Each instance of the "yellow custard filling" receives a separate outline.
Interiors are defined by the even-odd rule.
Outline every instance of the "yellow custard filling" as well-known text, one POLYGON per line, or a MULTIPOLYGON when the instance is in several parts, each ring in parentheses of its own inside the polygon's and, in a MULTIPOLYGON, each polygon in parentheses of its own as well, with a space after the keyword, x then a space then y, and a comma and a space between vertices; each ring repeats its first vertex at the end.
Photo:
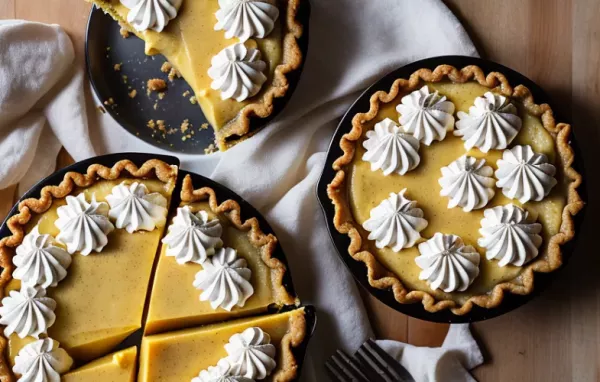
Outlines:
MULTIPOLYGON (((486 164, 496 170, 496 161, 502 157, 502 150, 492 150, 485 154, 476 149, 466 151, 463 140, 449 132, 444 140, 428 146, 421 144, 419 151, 422 160, 418 167, 402 176, 395 174, 384 176, 381 170, 372 172, 369 163, 361 159, 365 151, 362 145, 367 131, 373 129, 376 123, 388 118, 398 122, 399 114, 395 109, 405 94, 399 94, 395 100, 383 106, 374 120, 366 124, 362 136, 356 144, 357 149, 350 167, 348 182, 348 197, 351 210, 368 250, 387 268, 393 272, 409 290, 422 290, 432 294, 439 299, 449 299, 462 303, 472 296, 486 293, 499 283, 517 278, 523 268, 514 266, 499 267, 496 260, 486 260, 484 249, 477 246, 481 219, 486 208, 513 203, 529 211, 530 217, 539 221, 543 225, 542 237, 544 241, 540 249, 541 256, 545 256, 549 238, 559 232, 562 219, 561 214, 566 203, 568 182, 563 178, 561 166, 557 161, 554 139, 543 126, 539 117, 528 114, 521 105, 517 105, 523 124, 521 130, 511 145, 530 145, 535 152, 546 154, 551 162, 557 167, 556 177, 559 182, 545 199, 539 202, 529 202, 523 205, 517 200, 510 200, 503 195, 501 189, 495 187, 496 195, 484 209, 465 212, 460 208, 447 209, 448 198, 439 195, 441 188, 438 181, 441 176, 441 169, 465 154, 486 160, 486 164), (433 292, 424 280, 419 280, 420 269, 413 260, 419 255, 417 245, 394 253, 390 248, 377 249, 373 241, 366 240, 368 233, 361 226, 370 216, 370 211, 391 194, 407 188, 406 197, 417 202, 429 224, 421 234, 427 240, 437 232, 459 235, 467 244, 473 245, 481 255, 480 274, 465 292, 445 293, 439 290, 433 292)), ((427 84, 431 90, 437 90, 456 106, 456 111, 467 112, 476 98, 491 90, 474 82, 459 84, 443 82, 427 84)))
POLYGON ((70 372, 61 377, 61 382, 132 382, 136 380, 135 378, 137 358, 137 348, 136 346, 108 355, 70 372))
MULTIPOLYGON (((164 227, 158 227, 151 232, 139 231, 132 234, 123 229, 116 229, 108 234, 108 244, 100 253, 94 252, 87 256, 76 253, 72 255, 72 262, 67 271, 67 277, 59 283, 57 287, 47 289, 47 295, 56 301, 56 321, 48 330, 48 335, 62 345, 74 359, 81 361, 87 361, 106 354, 133 332, 141 328, 144 308, 155 256, 164 227)), ((106 196, 111 193, 113 187, 123 182, 128 184, 136 181, 145 184, 150 192, 158 192, 170 199, 172 188, 157 180, 142 180, 120 179, 115 181, 101 180, 83 191, 89 201, 93 193, 98 201, 105 201, 106 196)), ((44 213, 34 217, 27 227, 28 232, 39 223, 39 233, 50 234, 55 237, 60 232, 54 223, 57 219, 57 208, 66 204, 65 198, 53 202, 51 208, 44 213)), ((14 357, 27 342, 13 335, 9 339, 9 355, 13 363, 14 357)), ((7 286, 6 290, 17 289, 21 283, 15 280, 7 286)), ((77 195, 82 191, 76 191, 72 195, 77 195)))
POLYGON ((277 348, 276 360, 277 366, 272 375, 264 380, 269 382, 284 363, 281 342, 282 338, 291 330, 297 320, 304 320, 304 309, 300 309, 290 312, 211 325, 197 329, 190 329, 144 337, 142 341, 138 382, 174 382, 189 381, 198 375, 200 371, 216 365, 219 360, 227 356, 224 345, 228 343, 231 336, 251 327, 258 327, 270 335, 272 344, 277 348))
POLYGON ((155 275, 145 332, 150 334, 220 321, 233 317, 245 316, 265 311, 270 304, 277 303, 272 289, 271 270, 262 259, 261 250, 253 245, 248 238, 248 233, 238 230, 225 216, 213 214, 207 202, 199 202, 188 205, 193 212, 206 211, 210 219, 218 218, 223 228, 222 240, 223 246, 235 249, 238 255, 246 260, 248 267, 252 272, 250 282, 254 289, 254 293, 246 302, 242 308, 236 306, 230 313, 221 308, 213 309, 208 301, 199 301, 201 291, 192 286, 196 274, 203 269, 201 265, 194 263, 178 264, 174 257, 165 256, 167 245, 163 245, 155 275), (175 284, 172 280, 178 280, 175 284))
MULTIPOLYGON (((215 129, 220 129, 235 118, 241 109, 256 98, 261 98, 262 92, 248 100, 240 102, 233 99, 222 100, 220 90, 213 90, 210 85, 212 81, 207 72, 211 65, 211 59, 226 47, 240 41, 236 38, 226 39, 224 31, 215 31, 214 27, 217 21, 215 14, 219 7, 218 0, 184 0, 176 18, 171 21, 161 33, 151 30, 135 33, 146 42, 146 54, 151 55, 162 54, 178 70, 194 91, 198 101, 207 119, 215 129)), ((275 69, 282 61, 283 57, 282 25, 285 15, 282 10, 274 29, 265 39, 250 40, 245 43, 248 47, 258 47, 262 55, 261 59, 267 63, 268 81, 263 85, 262 89, 268 88, 272 80, 275 69)), ((108 1, 114 17, 126 21, 129 10, 117 0, 108 1)), ((275 0, 268 1, 277 4, 275 0)))

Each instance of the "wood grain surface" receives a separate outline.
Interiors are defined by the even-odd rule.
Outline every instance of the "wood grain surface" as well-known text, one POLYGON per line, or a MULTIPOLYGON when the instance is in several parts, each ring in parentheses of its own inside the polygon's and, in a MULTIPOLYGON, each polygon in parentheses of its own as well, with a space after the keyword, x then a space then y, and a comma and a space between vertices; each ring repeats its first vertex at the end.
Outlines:
MULTIPOLYGON (((592 175, 596 169, 600 127, 600 0, 446 0, 446 4, 462 22, 482 55, 517 70, 541 85, 552 96, 558 112, 571 120, 587 166, 586 177, 589 198, 585 216, 590 220, 599 213, 598 197, 599 179, 592 175)), ((473 329, 484 350, 487 363, 472 372, 480 381, 600 381, 600 256, 592 242, 595 224, 587 221, 580 235, 576 254, 552 286, 533 302, 505 316, 473 325, 473 329)), ((90 6, 82 0, 0 0, 0 18, 19 18, 62 25, 72 38, 78 55, 78 64, 83 64, 83 50, 85 26, 90 6)), ((408 317, 391 310, 363 292, 363 298, 378 337, 396 339, 418 345, 440 346, 445 336, 448 326, 429 323, 408 317)), ((15 195, 15 187, 0 191, 0 216, 4 216, 12 205, 15 195)), ((56 164, 60 167, 73 162, 67 153, 61 152, 56 164)))

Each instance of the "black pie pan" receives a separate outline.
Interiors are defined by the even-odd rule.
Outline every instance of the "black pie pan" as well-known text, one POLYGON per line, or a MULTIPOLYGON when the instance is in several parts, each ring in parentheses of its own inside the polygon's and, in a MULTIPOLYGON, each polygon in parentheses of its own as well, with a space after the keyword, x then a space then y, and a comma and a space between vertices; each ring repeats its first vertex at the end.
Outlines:
MULTIPOLYGON (((507 313, 523 305, 538 296, 562 271, 574 253, 577 236, 581 230, 585 209, 575 216, 576 237, 562 247, 563 267, 551 273, 535 273, 535 290, 530 294, 525 296, 506 293, 501 305, 495 308, 487 309, 474 305, 471 311, 464 315, 455 315, 448 309, 435 313, 427 312, 420 302, 409 304, 402 304, 395 300, 391 291, 374 288, 368 283, 366 266, 361 262, 355 260, 348 254, 349 239, 346 235, 339 233, 333 225, 334 207, 327 194, 327 186, 334 178, 333 162, 343 154, 339 144, 342 136, 351 130, 352 125, 351 120, 356 113, 369 111, 369 99, 373 93, 380 90, 389 91, 392 84, 397 78, 408 78, 412 73, 421 68, 435 69, 439 65, 447 64, 459 68, 471 65, 478 65, 486 74, 495 71, 504 74, 512 87, 522 84, 530 90, 537 104, 546 103, 554 105, 549 96, 535 83, 523 75, 502 65, 485 59, 463 56, 440 56, 414 62, 395 70, 378 80, 361 95, 348 110, 339 124, 330 144, 324 169, 317 186, 316 192, 326 220, 329 233, 339 256, 360 285, 381 302, 397 311, 422 320, 441 323, 466 323, 487 320, 507 313)), ((573 167, 581 174, 585 174, 580 151, 573 132, 570 143, 575 152, 575 160, 573 167)), ((587 199, 586 185, 584 181, 577 190, 585 203, 587 199)), ((556 120, 560 122, 568 122, 568 120, 556 112, 557 108, 553 108, 556 120)))
MULTIPOLYGON (((10 211, 0 228, 0 239, 12 235, 6 223, 9 218, 18 213, 18 206, 21 201, 28 198, 39 198, 42 188, 49 185, 56 185, 60 184, 66 173, 72 171, 85 174, 89 166, 93 164, 99 164, 110 167, 120 160, 128 159, 138 166, 151 159, 158 159, 171 165, 180 165, 179 159, 173 156, 139 153, 116 153, 91 158, 75 163, 57 171, 36 184, 24 194, 10 211)), ((261 229, 265 234, 276 234, 261 214, 249 203, 240 196, 224 186, 206 177, 187 171, 179 170, 178 180, 172 196, 169 217, 180 204, 180 195, 182 180, 186 175, 190 175, 195 189, 208 186, 214 190, 219 204, 228 199, 235 200, 240 205, 242 221, 254 216, 258 221, 261 229)), ((303 362, 308 344, 316 326, 316 312, 314 306, 304 306, 307 325, 307 333, 302 344, 293 350, 299 364, 303 362)), ((113 350, 117 351, 141 344, 142 330, 140 329, 127 338, 113 350)), ((285 264, 286 268, 289 269, 287 260, 280 244, 278 243, 273 256, 285 264)), ((290 294, 295 295, 290 271, 284 275, 283 284, 290 294)), ((285 306, 278 311, 284 312, 298 308, 294 306, 285 306)), ((274 307, 269 309, 269 313, 275 313, 279 310, 274 307)))
MULTIPOLYGON (((194 95, 188 84, 182 78, 170 83, 166 74, 159 69, 166 60, 162 55, 148 56, 144 53, 144 42, 132 34, 126 40, 121 36, 119 24, 99 8, 93 6, 88 20, 85 45, 85 52, 87 71, 93 88, 99 100, 103 103, 113 98, 114 105, 102 105, 105 111, 109 114, 130 134, 156 147, 173 152, 192 154, 204 154, 204 149, 214 142, 214 135, 211 127, 202 129, 201 126, 208 123, 199 106, 191 104, 189 98, 194 95), (146 81, 153 78, 162 78, 168 83, 168 89, 163 100, 158 100, 156 93, 146 95, 146 81), (163 134, 146 126, 149 120, 164 120, 168 130, 173 129, 171 134, 163 134), (192 124, 191 130, 181 134, 180 127, 185 118, 192 124), (134 89, 138 92, 135 98, 130 98, 128 93, 134 89), (122 64, 120 71, 114 71, 115 64, 122 64), (193 130, 195 134, 186 137, 193 130), (191 93, 184 97, 185 92, 191 93)), ((271 122, 285 106, 291 97, 298 83, 308 51, 310 7, 309 0, 304 0, 299 10, 297 19, 304 24, 304 32, 298 43, 303 54, 303 64, 299 69, 287 75, 290 86, 285 96, 275 100, 273 112, 268 118, 251 118, 251 131, 258 130, 271 122)))

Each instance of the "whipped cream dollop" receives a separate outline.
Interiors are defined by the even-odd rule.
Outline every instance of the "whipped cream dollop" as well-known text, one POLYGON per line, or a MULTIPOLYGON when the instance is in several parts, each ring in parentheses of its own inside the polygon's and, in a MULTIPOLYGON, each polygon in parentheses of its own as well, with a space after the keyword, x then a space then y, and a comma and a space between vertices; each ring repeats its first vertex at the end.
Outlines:
POLYGON ((120 3, 129 9, 127 20, 137 31, 142 32, 148 30, 153 30, 161 33, 168 23, 177 16, 178 11, 181 6, 183 0, 120 0, 120 3))
POLYGON ((226 39, 237 37, 242 43, 253 37, 258 38, 263 38, 270 34, 279 15, 279 9, 274 5, 264 1, 258 0, 219 0, 219 5, 220 9, 215 14, 218 21, 213 29, 218 30, 224 30, 226 39))
POLYGON ((411 135, 402 132, 401 129, 393 120, 388 118, 374 125, 374 130, 370 130, 366 134, 367 139, 363 143, 363 147, 367 150, 363 155, 362 159, 371 163, 371 170, 375 171, 382 169, 385 176, 395 173, 402 175, 415 168, 419 165, 420 161, 419 148, 419 141, 411 135))
POLYGON ((218 362, 216 366, 211 366, 206 370, 201 371, 198 376, 192 379, 191 382, 254 382, 254 380, 246 377, 234 374, 230 364, 226 358, 221 358, 218 362))
POLYGON ((197 273, 193 284, 197 289, 202 290, 200 297, 200 301, 209 301, 213 309, 220 307, 230 312, 236 306, 243 307, 247 299, 254 294, 254 289, 249 281, 251 276, 251 271, 247 266, 246 260, 237 256, 236 250, 230 248, 221 248, 212 256, 207 259, 202 265, 203 269, 197 273))
POLYGON ((71 196, 66 197, 66 205, 62 206, 57 209, 58 218, 55 222, 56 227, 61 231, 56 238, 56 240, 66 245, 68 252, 72 254, 78 251, 85 256, 89 255, 92 251, 99 252, 105 247, 108 242, 107 234, 115 229, 108 217, 109 208, 107 203, 101 202, 97 202, 94 193, 91 197, 91 203, 87 202, 84 194, 82 193, 75 197, 71 196))
POLYGON ((539 235, 542 229, 541 224, 527 221, 528 212, 512 204, 492 208, 484 210, 484 217, 481 221, 481 228, 479 231, 482 236, 478 241, 478 245, 486 249, 486 255, 487 259, 499 259, 498 266, 503 267, 509 264, 517 266, 521 266, 533 259, 538 255, 538 249, 542 242, 542 237, 539 235))
POLYGON ((276 352, 275 346, 271 344, 271 339, 268 333, 257 327, 252 327, 244 330, 242 333, 235 334, 231 337, 225 348, 228 354, 227 359, 231 365, 233 374, 239 375, 256 380, 261 380, 269 376, 276 366, 275 356, 276 352))
POLYGON ((168 245, 165 255, 174 257, 179 264, 184 264, 188 262, 193 262, 201 264, 210 256, 215 253, 215 247, 220 247, 223 243, 220 237, 222 233, 222 227, 218 219, 209 220, 208 214, 204 211, 200 211, 194 214, 187 205, 177 209, 177 214, 172 223, 168 229, 168 233, 161 241, 168 245))
POLYGON ((455 120, 453 115, 455 108, 453 103, 446 100, 446 96, 440 96, 438 92, 431 93, 426 85, 420 89, 412 92, 401 99, 401 103, 395 108, 400 114, 400 123, 404 131, 411 134, 417 139, 429 146, 434 140, 442 141, 446 136, 447 132, 453 130, 455 120))
POLYGON ((517 114, 517 108, 512 104, 508 98, 491 92, 486 92, 483 97, 477 97, 474 102, 474 105, 470 107, 468 114, 460 111, 457 114, 459 120, 456 124, 456 129, 453 134, 460 137, 465 141, 464 145, 467 151, 475 147, 486 153, 491 149, 505 149, 517 135, 521 128, 522 123, 521 119, 517 114))
POLYGON ((417 203, 408 199, 404 195, 407 189, 404 189, 398 193, 390 193, 390 196, 370 211, 370 218, 363 223, 363 228, 370 232, 368 239, 374 240, 377 248, 389 247, 395 252, 399 252, 401 249, 411 247, 421 238, 420 232, 427 227, 428 223, 423 217, 423 211, 417 207, 417 203))
POLYGON ((13 278, 20 280, 23 286, 41 286, 42 288, 55 287, 62 280, 66 277, 68 268, 72 261, 71 255, 61 247, 54 245, 54 241, 51 235, 41 234, 37 225, 24 238, 22 244, 17 247, 16 254, 13 258, 13 262, 17 268, 13 272, 13 278))
POLYGON ((448 208, 461 207, 467 212, 485 207, 495 194, 494 187, 495 181, 493 177, 494 170, 489 166, 486 166, 484 159, 477 160, 476 158, 464 155, 451 163, 446 167, 441 168, 442 176, 438 181, 442 188, 440 194, 441 195, 449 198, 448 208))
POLYGON ((20 291, 11 290, 8 296, 3 298, 1 302, 0 313, 0 324, 6 326, 4 333, 6 337, 10 336, 14 332, 21 338, 32 336, 38 339, 40 334, 46 333, 47 329, 54 324, 56 317, 54 311, 56 307, 56 302, 52 298, 46 297, 46 292, 44 288, 36 287, 22 286, 20 291))
POLYGON ((115 224, 117 228, 124 228, 130 233, 140 230, 152 231, 157 227, 165 226, 167 213, 167 199, 158 192, 150 193, 147 187, 143 184, 135 182, 130 185, 123 183, 113 187, 111 194, 105 197, 110 206, 109 216, 117 221, 115 224))
POLYGON ((67 372, 71 367, 74 362, 64 349, 60 348, 58 342, 49 338, 45 338, 25 345, 19 352, 15 358, 15 364, 12 369, 15 374, 21 377, 17 378, 19 382, 61 382, 60 374, 67 372))
POLYGON ((212 80, 211 88, 215 90, 220 90, 222 100, 233 98, 239 103, 257 94, 260 90, 267 79, 264 73, 267 66, 265 62, 261 60, 261 54, 258 49, 248 48, 243 43, 237 43, 225 48, 215 56, 212 59, 208 74, 212 80))
POLYGON ((556 170, 555 166, 549 163, 548 158, 543 154, 534 153, 531 147, 527 146, 516 146, 503 152, 503 158, 497 161, 497 169, 495 173, 497 179, 496 186, 502 189, 503 194, 509 198, 514 199, 518 199, 521 203, 525 203, 531 200, 536 201, 541 201, 548 195, 553 187, 558 183, 554 177, 556 170))
POLYGON ((434 237, 418 245, 420 256, 415 258, 415 262, 423 271, 420 272, 419 279, 423 280, 427 280, 432 290, 441 289, 445 292, 462 291, 466 290, 479 273, 480 254, 472 246, 464 244, 462 239, 455 235, 448 235, 440 233, 436 233, 434 237))

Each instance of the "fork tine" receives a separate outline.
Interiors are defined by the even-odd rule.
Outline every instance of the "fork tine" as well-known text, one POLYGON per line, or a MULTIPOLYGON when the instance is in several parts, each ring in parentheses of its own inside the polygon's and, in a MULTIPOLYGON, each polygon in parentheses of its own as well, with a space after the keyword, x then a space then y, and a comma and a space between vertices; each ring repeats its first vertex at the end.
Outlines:
POLYGON ((412 377, 407 370, 378 346, 374 341, 370 339, 361 346, 355 355, 360 361, 368 364, 377 371, 382 379, 387 382, 407 381, 414 381, 412 377))
POLYGON ((356 361, 351 358, 341 350, 339 350, 326 362, 325 366, 330 373, 330 377, 332 376, 338 380, 344 382, 350 381, 361 382, 369 382, 369 380, 361 371, 356 361))

